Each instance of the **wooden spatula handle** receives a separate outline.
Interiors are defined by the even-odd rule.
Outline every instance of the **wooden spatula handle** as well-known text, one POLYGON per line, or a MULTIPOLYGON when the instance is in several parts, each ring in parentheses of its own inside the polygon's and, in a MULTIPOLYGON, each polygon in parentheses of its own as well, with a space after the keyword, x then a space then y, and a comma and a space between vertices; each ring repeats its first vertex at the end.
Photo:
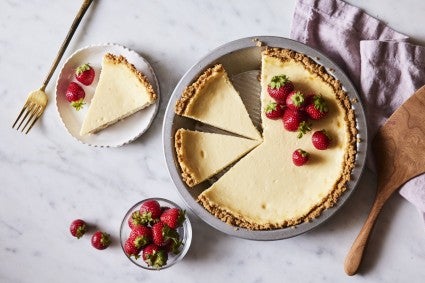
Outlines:
POLYGON ((346 257, 344 267, 346 273, 351 276, 356 274, 361 262, 365 248, 367 244, 369 237, 378 216, 384 203, 382 200, 376 199, 370 212, 363 226, 346 257))

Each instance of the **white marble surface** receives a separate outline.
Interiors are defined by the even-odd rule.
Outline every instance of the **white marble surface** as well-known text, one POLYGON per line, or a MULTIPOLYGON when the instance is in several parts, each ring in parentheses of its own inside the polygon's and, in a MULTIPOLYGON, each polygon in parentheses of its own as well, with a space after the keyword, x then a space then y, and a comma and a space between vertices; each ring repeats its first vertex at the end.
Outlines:
MULTIPOLYGON (((39 87, 70 24, 81 1, 2 0, 0 4, 0 89, 2 108, 0 112, 0 243, 0 282, 148 282, 320 282, 422 282, 425 277, 425 234, 423 222, 415 208, 396 194, 384 209, 374 232, 360 275, 348 278, 343 271, 343 261, 366 216, 374 195, 374 183, 372 174, 365 175, 358 189, 344 207, 324 225, 313 231, 292 239, 270 242, 258 242, 232 238, 214 230, 190 214, 194 225, 194 235, 192 247, 183 261, 172 268, 159 272, 142 271, 131 264, 123 254, 118 243, 119 224, 126 210, 134 203, 145 197, 162 196, 183 204, 168 175, 162 154, 161 129, 163 115, 168 98, 179 79, 189 67, 208 52, 222 44, 241 37, 256 35, 288 36, 295 1, 198 1, 96 0, 65 54, 65 58, 78 48, 95 43, 113 42, 127 46, 139 52, 152 63, 161 84, 162 99, 160 111, 149 131, 132 144, 116 149, 95 148, 80 144, 69 135, 60 122, 54 105, 53 90, 58 71, 48 87, 51 101, 43 117, 29 135, 25 136, 10 128, 29 90, 39 87), (113 234, 114 244, 108 250, 100 251, 91 248, 88 235, 77 241, 69 235, 68 225, 75 218, 82 218, 113 234)), ((413 37, 417 42, 425 43, 424 19, 425 2, 418 0, 396 1, 351 1, 399 31, 413 37)))

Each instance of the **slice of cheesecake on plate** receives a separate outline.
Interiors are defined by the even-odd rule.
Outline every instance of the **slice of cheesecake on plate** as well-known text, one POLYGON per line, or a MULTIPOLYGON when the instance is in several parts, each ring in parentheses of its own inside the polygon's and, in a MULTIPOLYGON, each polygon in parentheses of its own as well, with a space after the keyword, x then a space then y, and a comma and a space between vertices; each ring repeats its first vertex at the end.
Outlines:
POLYGON ((225 70, 221 64, 218 64, 213 67, 208 69, 193 83, 186 88, 181 97, 176 103, 175 110, 177 114, 197 120, 201 122, 241 136, 256 140, 262 139, 260 134, 253 124, 239 94, 233 86, 225 70))
POLYGON ((156 94, 148 79, 121 55, 118 56, 108 53, 103 58, 101 71, 98 84, 88 110, 80 131, 80 135, 83 135, 95 133, 121 120, 154 103, 157 98, 156 94))
POLYGON ((187 130, 185 129, 177 129, 175 136, 175 145, 176 153, 180 167, 182 171, 182 179, 190 188, 200 183, 213 176, 242 157, 258 145, 260 141, 243 138, 235 136, 187 130))

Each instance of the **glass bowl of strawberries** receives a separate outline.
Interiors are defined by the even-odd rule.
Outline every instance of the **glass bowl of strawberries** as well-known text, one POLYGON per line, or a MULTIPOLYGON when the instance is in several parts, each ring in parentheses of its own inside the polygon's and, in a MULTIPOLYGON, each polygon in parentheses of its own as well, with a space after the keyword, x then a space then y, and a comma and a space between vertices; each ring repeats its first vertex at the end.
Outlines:
POLYGON ((192 229, 191 224, 185 212, 178 205, 171 201, 161 198, 148 198, 137 203, 129 209, 122 221, 120 229, 120 240, 121 246, 125 254, 134 264, 145 269, 152 270, 160 270, 170 267, 182 259, 186 254, 190 246, 192 237, 192 229))

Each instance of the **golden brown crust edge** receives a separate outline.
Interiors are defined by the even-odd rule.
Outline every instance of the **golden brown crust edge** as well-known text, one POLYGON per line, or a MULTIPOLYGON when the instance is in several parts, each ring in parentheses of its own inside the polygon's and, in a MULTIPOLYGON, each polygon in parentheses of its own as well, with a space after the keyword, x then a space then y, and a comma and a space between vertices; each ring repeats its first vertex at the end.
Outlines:
POLYGON ((357 152, 356 145, 357 141, 356 137, 358 132, 356 125, 354 111, 351 106, 350 100, 343 89, 339 81, 329 74, 324 67, 318 64, 306 55, 287 49, 273 48, 267 47, 263 52, 264 55, 277 58, 284 61, 293 60, 302 63, 309 72, 314 73, 326 83, 332 87, 337 97, 337 103, 341 105, 346 114, 346 120, 348 127, 348 137, 347 150, 344 157, 343 170, 340 177, 337 181, 331 193, 323 199, 321 203, 314 207, 307 213, 303 216, 297 219, 291 219, 287 220, 282 223, 270 223, 262 224, 254 223, 226 209, 220 207, 209 200, 202 193, 198 198, 198 202, 201 204, 212 214, 223 221, 231 225, 252 230, 266 230, 283 228, 296 225, 304 222, 308 222, 318 217, 326 209, 334 206, 342 194, 346 189, 347 184, 351 178, 351 173, 355 163, 355 157, 357 152))
POLYGON ((190 187, 192 187, 199 183, 199 182, 186 162, 185 152, 183 146, 183 132, 187 130, 183 129, 178 129, 175 134, 175 148, 178 161, 179 164, 182 171, 181 175, 184 182, 190 187))
POLYGON ((220 73, 225 73, 224 67, 220 64, 219 64, 207 69, 195 82, 185 88, 181 97, 176 103, 175 108, 175 112, 176 114, 184 116, 190 101, 194 98, 197 93, 205 87, 210 78, 220 73))
POLYGON ((137 77, 138 79, 146 88, 150 99, 149 98, 150 103, 152 103, 157 99, 157 95, 154 90, 152 85, 150 83, 146 76, 138 70, 136 68, 133 64, 129 63, 125 57, 121 55, 116 55, 109 53, 108 53, 104 55, 104 60, 105 60, 113 64, 123 64, 127 66, 137 77))

